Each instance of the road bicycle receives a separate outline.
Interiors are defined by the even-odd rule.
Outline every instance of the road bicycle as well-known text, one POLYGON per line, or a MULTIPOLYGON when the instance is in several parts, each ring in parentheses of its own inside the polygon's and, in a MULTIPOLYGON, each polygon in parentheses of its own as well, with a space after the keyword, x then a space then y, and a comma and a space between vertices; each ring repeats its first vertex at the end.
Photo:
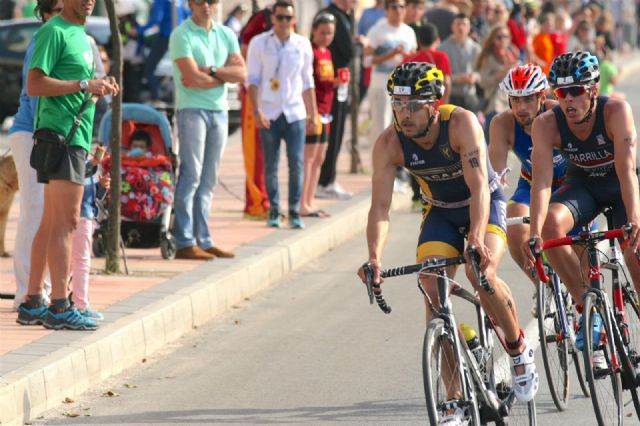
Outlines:
MULTIPOLYGON (((568 245, 579 245, 585 247, 589 268, 589 287, 583 298, 582 324, 585 331, 583 356, 586 375, 596 419, 599 425, 623 425, 623 410, 622 389, 631 393, 636 416, 640 416, 640 402, 637 391, 638 379, 636 368, 640 360, 640 315, 637 294, 624 269, 624 261, 613 239, 622 238, 632 229, 628 225, 622 228, 605 231, 583 231, 578 235, 543 241, 542 250, 568 245), (604 287, 602 270, 605 268, 611 271, 613 306, 610 302, 604 287), (610 254, 601 253, 597 243, 609 239, 610 254), (606 258, 602 262, 601 255, 606 258)), ((541 257, 536 257, 536 271, 541 281, 547 283, 549 278, 545 272, 541 257)), ((608 223, 611 224, 611 212, 605 212, 608 223)))
MULTIPOLYGON (((466 263, 463 256, 443 259, 431 259, 419 264, 397 267, 381 271, 381 278, 418 273, 418 287, 429 303, 433 316, 427 327, 423 341, 422 366, 425 400, 430 424, 437 425, 439 420, 452 410, 459 408, 463 410, 470 425, 477 426, 493 422, 497 425, 536 425, 535 401, 524 403, 517 400, 512 387, 510 370, 511 362, 508 355, 503 334, 491 318, 483 310, 478 295, 467 290, 447 276, 446 267, 466 263), (472 305, 476 312, 478 347, 472 351, 460 333, 451 302, 449 294, 472 305), (419 279, 428 275, 435 275, 438 289, 438 306, 433 305, 419 279), (448 385, 458 387, 458 398, 450 399, 447 390, 447 385, 443 379, 443 371, 449 376, 448 385)), ((364 264, 364 269, 370 304, 375 300, 383 312, 390 313, 391 309, 382 295, 380 284, 373 282, 373 271, 369 264, 364 264)), ((479 268, 479 254, 471 245, 466 249, 473 269, 482 288, 491 295, 494 290, 479 268)))
MULTIPOLYGON (((540 253, 545 274, 550 279, 546 282, 538 279, 536 303, 539 339, 545 373, 553 402, 559 411, 563 411, 567 408, 569 400, 569 374, 570 364, 573 363, 581 390, 587 398, 591 395, 583 373, 584 369, 582 355, 575 345, 576 335, 574 325, 577 325, 580 314, 578 313, 570 295, 558 276, 546 259, 545 253, 540 253)), ((507 225, 529 224, 531 219, 527 216, 507 218, 507 225)))

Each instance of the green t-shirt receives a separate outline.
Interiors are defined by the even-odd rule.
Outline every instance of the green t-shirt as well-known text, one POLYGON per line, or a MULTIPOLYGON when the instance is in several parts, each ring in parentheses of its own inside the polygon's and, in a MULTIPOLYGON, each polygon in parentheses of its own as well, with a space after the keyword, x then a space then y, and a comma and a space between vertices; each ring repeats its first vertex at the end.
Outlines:
MULTIPOLYGON (((73 80, 92 79, 94 72, 95 64, 92 50, 83 26, 69 23, 60 16, 56 16, 43 25, 40 30, 36 33, 34 50, 29 69, 40 69, 49 77, 66 81, 73 80)), ((48 128, 66 135, 70 132, 74 119, 78 112, 84 99, 85 93, 80 91, 78 86, 78 92, 61 96, 39 97, 35 120, 35 128, 48 128)), ((91 143, 93 119, 95 110, 95 104, 89 100, 77 131, 70 144, 80 146, 89 152, 91 143)))
POLYGON ((614 86, 610 80, 618 74, 618 70, 616 66, 612 61, 608 60, 601 61, 599 66, 600 74, 600 89, 599 93, 602 95, 610 95, 614 90, 614 86))
POLYGON ((216 22, 212 22, 212 28, 208 31, 195 24, 192 19, 186 19, 171 33, 169 46, 170 54, 173 64, 173 76, 176 89, 176 105, 177 109, 193 108, 217 111, 228 111, 228 106, 226 85, 210 89, 186 88, 182 83, 181 72, 174 61, 179 58, 192 57, 199 66, 210 66, 223 67, 229 55, 240 51, 237 37, 232 30, 216 22))

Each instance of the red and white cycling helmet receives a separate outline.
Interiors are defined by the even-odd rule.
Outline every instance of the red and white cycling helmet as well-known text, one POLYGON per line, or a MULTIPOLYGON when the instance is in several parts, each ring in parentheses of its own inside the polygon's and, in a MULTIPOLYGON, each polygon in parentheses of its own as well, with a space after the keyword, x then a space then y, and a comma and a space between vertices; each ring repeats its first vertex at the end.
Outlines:
POLYGON ((545 75, 540 66, 529 64, 521 65, 511 68, 500 84, 499 88, 510 96, 519 97, 527 96, 544 92, 548 88, 548 83, 545 75))

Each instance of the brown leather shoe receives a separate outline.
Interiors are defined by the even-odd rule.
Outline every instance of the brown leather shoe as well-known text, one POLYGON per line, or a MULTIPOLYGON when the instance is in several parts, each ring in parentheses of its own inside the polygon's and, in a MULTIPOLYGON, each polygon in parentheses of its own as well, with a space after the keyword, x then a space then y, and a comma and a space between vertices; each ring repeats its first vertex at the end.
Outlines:
POLYGON ((233 258, 235 257, 235 253, 228 251, 226 251, 216 247, 210 247, 210 248, 203 250, 207 253, 216 256, 214 257, 227 258, 233 258))
POLYGON ((197 246, 188 246, 177 250, 175 257, 177 259, 200 260, 213 260, 216 256, 203 250, 197 246))

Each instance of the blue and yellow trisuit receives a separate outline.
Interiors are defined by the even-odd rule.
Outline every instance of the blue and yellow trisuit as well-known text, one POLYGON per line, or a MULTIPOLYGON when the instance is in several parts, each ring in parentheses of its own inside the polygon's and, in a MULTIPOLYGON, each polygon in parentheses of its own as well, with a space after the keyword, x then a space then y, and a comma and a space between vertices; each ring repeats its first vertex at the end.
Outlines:
MULTIPOLYGON (((464 249, 464 236, 470 225, 469 208, 471 194, 464 180, 460 155, 453 150, 449 141, 449 120, 456 107, 452 105, 441 105, 439 109, 440 129, 438 139, 431 149, 424 149, 397 130, 397 134, 403 150, 405 167, 416 179, 420 186, 424 204, 423 218, 416 256, 417 261, 429 256, 455 257, 460 255, 464 249)), ((487 232, 498 234, 506 241, 506 224, 505 220, 506 206, 506 199, 497 175, 491 166, 487 157, 488 184, 490 188, 490 213, 487 232)))

